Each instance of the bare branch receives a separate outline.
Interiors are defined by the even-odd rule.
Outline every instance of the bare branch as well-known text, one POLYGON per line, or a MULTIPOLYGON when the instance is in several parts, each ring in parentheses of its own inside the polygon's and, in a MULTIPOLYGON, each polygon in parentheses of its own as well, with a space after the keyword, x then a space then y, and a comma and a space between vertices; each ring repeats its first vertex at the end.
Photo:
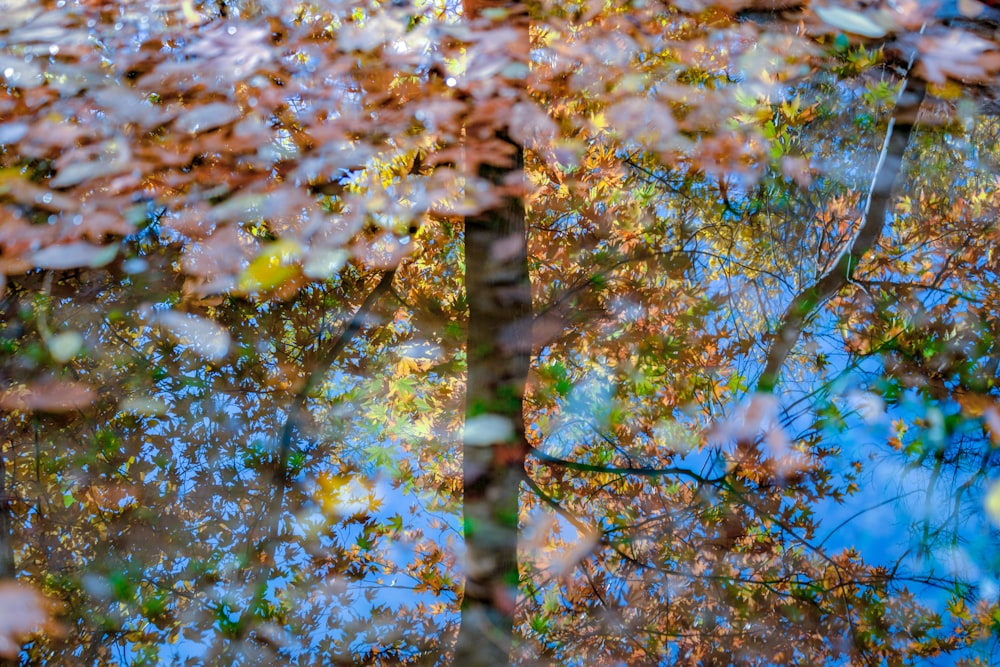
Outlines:
POLYGON ((911 81, 904 79, 897 106, 888 126, 863 213, 860 227, 855 237, 845 248, 831 269, 810 286, 795 296, 783 314, 780 326, 774 334, 757 387, 757 391, 772 392, 787 358, 797 343, 807 321, 820 306, 853 281, 853 276, 862 259, 874 246, 881 236, 892 193, 902 169, 902 157, 909 142, 919 109, 925 97, 926 89, 924 82, 915 79, 911 81))

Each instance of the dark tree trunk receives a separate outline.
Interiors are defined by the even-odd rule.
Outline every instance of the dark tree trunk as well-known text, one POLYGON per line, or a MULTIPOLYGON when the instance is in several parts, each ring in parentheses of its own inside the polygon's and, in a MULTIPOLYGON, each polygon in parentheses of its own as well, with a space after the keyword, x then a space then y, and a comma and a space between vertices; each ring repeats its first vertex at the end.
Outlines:
MULTIPOLYGON (((467 105, 464 139, 466 170, 489 183, 498 198, 484 210, 465 219, 466 294, 469 307, 467 350, 468 364, 463 474, 464 486, 465 585, 454 664, 463 667, 497 667, 509 664, 514 634, 514 614, 518 588, 518 493, 524 474, 526 446, 522 407, 531 351, 531 293, 528 270, 525 215, 523 145, 507 129, 515 103, 522 97, 525 80, 498 75, 487 83, 470 79, 463 87, 467 105)), ((469 49, 470 68, 479 60, 503 58, 528 66, 529 18, 525 5, 507 0, 464 0, 465 19, 480 35, 480 45, 496 45, 490 32, 499 27, 498 38, 507 43, 501 51, 469 49), (511 29, 517 35, 511 43, 511 29)))
MULTIPOLYGON (((518 580, 517 543, 518 491, 524 472, 525 442, 522 406, 531 350, 531 314, 524 203, 519 191, 523 165, 522 148, 515 145, 512 163, 504 167, 481 165, 478 174, 500 188, 517 181, 514 193, 505 195, 496 206, 466 219, 465 239, 467 296, 469 305, 466 434, 464 453, 464 487, 466 578, 455 664, 464 667, 507 665, 513 634, 513 619, 518 580)), ((504 133, 497 137, 514 145, 504 133)))
POLYGON ((8 486, 8 481, 6 452, 0 450, 0 579, 14 579, 16 572, 13 543, 14 535, 14 519, 11 504, 11 490, 8 486))
POLYGON ((860 263, 880 239, 891 204, 891 196, 903 169, 903 155, 910 141, 920 108, 926 95, 926 84, 918 79, 904 79, 903 91, 888 128, 884 146, 873 179, 859 229, 850 243, 842 252, 834 266, 826 273, 795 296, 785 311, 779 327, 772 337, 762 373, 758 381, 757 392, 773 392, 787 358, 795 347, 808 320, 816 310, 851 282, 860 263))

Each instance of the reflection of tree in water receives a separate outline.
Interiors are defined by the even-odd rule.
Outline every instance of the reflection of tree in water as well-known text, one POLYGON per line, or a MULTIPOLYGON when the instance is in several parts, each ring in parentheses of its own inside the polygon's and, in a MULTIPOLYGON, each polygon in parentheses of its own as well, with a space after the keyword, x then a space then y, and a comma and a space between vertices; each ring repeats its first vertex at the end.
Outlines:
MULTIPOLYGON (((335 41, 319 8, 264 27, 183 24, 196 5, 156 16, 185 39, 141 49, 151 24, 128 12, 101 52, 122 59, 121 73, 84 48, 50 54, 48 80, 30 60, 9 67, 28 92, 2 99, 25 122, 2 129, 3 266, 9 275, 2 303, 4 575, 33 582, 65 605, 63 635, 35 640, 21 661, 50 664, 445 664, 461 618, 507 602, 492 584, 510 584, 511 562, 488 567, 461 609, 463 540, 484 563, 475 521, 489 493, 463 493, 457 439, 503 328, 519 317, 520 249, 496 229, 462 264, 462 211, 481 232, 485 214, 463 198, 457 146, 470 128, 484 141, 471 161, 523 153, 532 188, 528 212, 535 354, 525 403, 528 475, 521 489, 520 597, 514 653, 521 664, 888 664, 937 656, 942 650, 989 659, 996 625, 995 532, 982 505, 996 474, 995 122, 949 102, 897 93, 905 77, 909 92, 921 87, 893 57, 835 38, 805 43, 719 16, 597 9, 564 43, 538 33, 537 92, 549 126, 522 106, 506 107, 495 83, 519 70, 483 76, 480 104, 448 95, 458 81, 432 50, 425 64, 400 45, 424 24, 375 12, 381 34, 344 15, 335 41), (83 139, 87 126, 53 122, 83 101, 103 110, 97 144, 83 139), (506 291, 510 311, 477 309, 476 296, 506 291), (140 162, 134 177, 122 166, 125 145, 140 162), (485 343, 463 357, 463 335, 485 343), (57 76, 59 67, 79 67, 80 79, 57 76)), ((518 389, 486 379, 488 415, 521 409, 518 389)), ((478 171, 519 204, 516 164, 478 171)), ((490 474, 525 455, 484 449, 490 474)), ((74 39, 89 33, 81 14, 55 14, 74 39)), ((469 71, 491 72, 497 51, 486 44, 469 71)), ((217 13, 264 11, 223 3, 217 13)), ((552 25, 583 20, 554 10, 552 25)))
MULTIPOLYGON (((593 248, 594 264, 579 271, 545 267, 537 283, 550 286, 555 304, 567 299, 566 312, 601 313, 572 319, 540 355, 541 389, 536 389, 534 491, 524 502, 542 518, 526 540, 535 548, 546 545, 530 567, 528 651, 568 664, 606 654, 641 665, 659 655, 678 661, 735 664, 821 663, 847 654, 864 663, 938 654, 989 639, 990 614, 996 603, 994 529, 982 518, 983 496, 996 461, 993 452, 995 354, 990 313, 992 282, 979 280, 993 235, 989 159, 980 155, 978 135, 996 130, 994 119, 978 119, 967 128, 933 126, 886 145, 888 169, 898 170, 905 149, 904 172, 882 179, 868 209, 887 223, 858 222, 868 187, 850 184, 872 176, 831 170, 799 189, 770 174, 739 200, 714 194, 723 184, 657 165, 636 151, 598 158, 632 169, 620 184, 658 214, 636 234, 624 229, 570 242, 593 248), (764 368, 760 388, 777 391, 734 406, 764 368)), ((805 132, 781 105, 771 122, 816 163, 877 155, 886 120, 917 113, 847 92, 841 109, 808 85, 796 91, 804 100, 824 99, 805 132), (855 149, 840 140, 861 104, 875 107, 874 124, 855 149)), ((570 234, 550 226, 538 246, 565 243, 570 234)), ((615 208, 606 217, 629 220, 615 208)))
MULTIPOLYGON (((196 657, 209 663, 270 664, 279 656, 320 655, 354 664, 375 647, 391 661, 393 645, 406 654, 437 642, 455 596, 447 544, 454 524, 452 499, 440 476, 454 474, 453 464, 423 466, 443 452, 437 438, 443 426, 430 419, 404 433, 410 440, 404 449, 390 444, 405 429, 394 426, 416 402, 452 401, 453 377, 411 382, 407 400, 383 401, 387 373, 359 372, 380 361, 371 354, 377 343, 405 362, 404 346, 421 343, 421 331, 400 301, 418 296, 402 287, 396 299, 383 286, 377 299, 364 300, 373 286, 367 277, 345 275, 338 285, 301 290, 292 301, 261 304, 225 302, 195 310, 224 324, 231 340, 225 361, 186 352, 170 332, 149 325, 173 298, 162 283, 148 290, 116 288, 120 279, 88 274, 56 281, 46 302, 48 320, 83 333, 94 354, 75 366, 79 377, 102 395, 93 410, 7 419, 8 479, 13 481, 12 535, 17 564, 67 601, 72 625, 64 641, 37 647, 34 660, 58 660, 56 651, 68 651, 87 663, 123 660, 169 661, 196 657), (282 475, 279 445, 299 395, 305 408, 296 416, 282 475), (98 294, 107 310, 101 313, 75 299, 82 290, 98 294), (392 446, 393 456, 373 463, 368 452, 392 446), (309 381, 321 361, 334 368, 309 381), (351 313, 365 310, 350 330, 351 313), (341 354, 334 360, 326 353, 335 345, 341 354), (366 408, 382 400, 382 414, 366 408)), ((12 284, 5 297, 30 329, 44 297, 12 284)), ((454 356, 443 349, 459 339, 430 331, 422 364, 454 356)), ((26 347, 38 343, 30 332, 11 342, 26 347)), ((19 327, 11 317, 6 331, 19 327)))

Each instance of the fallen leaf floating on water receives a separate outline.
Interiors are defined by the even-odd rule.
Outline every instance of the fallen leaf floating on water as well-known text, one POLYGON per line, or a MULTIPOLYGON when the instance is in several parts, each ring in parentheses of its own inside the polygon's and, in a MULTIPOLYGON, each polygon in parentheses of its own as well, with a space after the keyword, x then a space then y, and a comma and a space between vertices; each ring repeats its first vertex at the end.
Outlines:
POLYGON ((812 8, 823 22, 844 32, 872 38, 878 38, 886 35, 889 31, 870 15, 837 6, 815 6, 812 8))
POLYGON ((515 435, 514 426, 509 419, 501 415, 491 414, 482 414, 468 419, 465 426, 464 439, 466 446, 487 446, 510 441, 515 435))
POLYGON ((94 268, 104 266, 115 258, 118 248, 114 245, 95 245, 81 241, 46 247, 34 253, 31 259, 35 266, 46 269, 58 270, 89 267, 94 268))
POLYGON ((85 383, 70 381, 43 381, 5 390, 0 393, 0 408, 7 410, 33 411, 58 413, 73 411, 87 407, 98 397, 91 387, 85 383))
POLYGON ((59 629, 53 618, 54 604, 33 588, 13 581, 0 582, 0 658, 15 659, 19 653, 21 644, 35 634, 39 633, 56 634, 59 629))
POLYGON ((210 361, 218 361, 225 357, 229 349, 231 339, 229 333, 225 328, 211 320, 200 316, 173 311, 156 314, 155 323, 167 330, 175 339, 179 343, 200 356, 210 361))
POLYGON ((54 360, 60 363, 66 363, 76 356, 83 346, 84 340, 82 336, 77 332, 73 331, 68 331, 52 336, 47 343, 50 353, 54 360))
POLYGON ((939 84, 944 83, 949 77, 968 83, 988 83, 994 80, 996 75, 1000 70, 1000 48, 992 42, 965 31, 954 30, 943 36, 930 36, 922 38, 919 44, 919 50, 922 56, 920 62, 929 81, 939 84))

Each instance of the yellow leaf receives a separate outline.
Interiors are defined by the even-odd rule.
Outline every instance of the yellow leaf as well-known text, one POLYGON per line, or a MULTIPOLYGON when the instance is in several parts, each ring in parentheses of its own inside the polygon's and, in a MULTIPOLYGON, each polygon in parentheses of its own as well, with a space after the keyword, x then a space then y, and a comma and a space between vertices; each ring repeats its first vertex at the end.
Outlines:
POLYGON ((266 291, 274 290, 294 278, 299 272, 299 267, 294 263, 300 256, 302 251, 300 245, 294 241, 283 240, 269 244, 264 250, 240 275, 238 281, 238 290, 245 293, 249 292, 266 291))
POLYGON ((1000 527, 1000 482, 994 482, 987 493, 984 502, 985 511, 989 519, 996 527, 1000 527))
POLYGON ((205 18, 195 10, 192 0, 183 0, 182 5, 182 11, 186 20, 192 25, 198 25, 202 23, 205 18))
POLYGON ((420 367, 414 359, 407 357, 402 357, 397 364, 396 371, 397 375, 409 375, 419 371, 420 367))
POLYGON ((347 516, 361 512, 375 511, 382 501, 375 492, 374 485, 371 481, 356 476, 322 473, 316 478, 317 485, 312 494, 314 500, 326 514, 337 516, 347 516))

